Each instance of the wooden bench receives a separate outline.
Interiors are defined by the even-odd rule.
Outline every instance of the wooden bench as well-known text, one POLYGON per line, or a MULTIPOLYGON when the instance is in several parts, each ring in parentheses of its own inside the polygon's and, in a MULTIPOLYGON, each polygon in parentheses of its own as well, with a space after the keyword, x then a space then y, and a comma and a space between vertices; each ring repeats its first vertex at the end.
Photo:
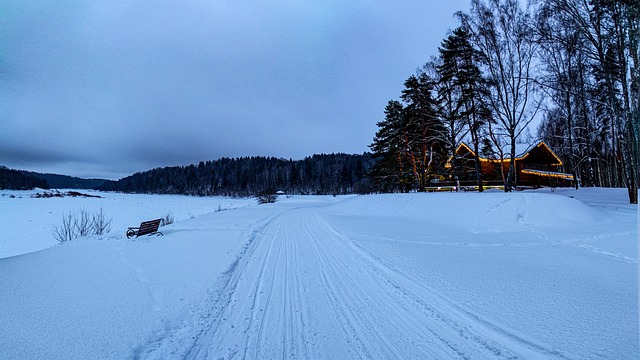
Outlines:
POLYGON ((128 227, 126 234, 127 238, 131 238, 131 237, 135 236, 136 238, 143 235, 157 235, 164 236, 158 229, 163 219, 156 219, 154 220, 146 221, 141 223, 139 227, 128 227))

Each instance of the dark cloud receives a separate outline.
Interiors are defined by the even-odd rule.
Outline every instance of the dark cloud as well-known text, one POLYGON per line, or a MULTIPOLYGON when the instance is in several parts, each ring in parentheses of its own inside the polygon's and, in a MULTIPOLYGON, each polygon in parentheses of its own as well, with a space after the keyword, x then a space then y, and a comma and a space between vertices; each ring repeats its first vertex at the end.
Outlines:
POLYGON ((448 28, 455 26, 454 11, 468 8, 468 1, 434 2, 412 1, 389 2, 339 1, 283 1, 267 2, 218 0, 172 1, 72 1, 50 2, 16 0, 3 3, 0 35, 0 165, 81 176, 118 177, 157 166, 180 165, 219 157, 262 155, 297 159, 320 152, 360 153, 367 150, 387 100, 398 97, 404 80, 435 53, 448 28))

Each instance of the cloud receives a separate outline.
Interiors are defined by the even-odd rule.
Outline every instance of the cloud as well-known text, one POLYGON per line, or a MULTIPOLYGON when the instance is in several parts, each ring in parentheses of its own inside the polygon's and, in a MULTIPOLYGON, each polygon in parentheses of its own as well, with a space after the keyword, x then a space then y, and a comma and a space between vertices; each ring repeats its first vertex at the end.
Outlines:
POLYGON ((404 79, 432 55, 449 27, 455 26, 452 13, 462 5, 424 4, 418 1, 384 2, 343 1, 266 1, 196 0, 187 2, 165 1, 74 1, 50 2, 16 0, 3 3, 3 19, 0 23, 0 162, 12 167, 43 166, 69 175, 85 173, 88 168, 111 169, 111 177, 156 166, 184 164, 226 156, 260 155, 299 158, 321 152, 366 152, 387 100, 398 97, 404 79))

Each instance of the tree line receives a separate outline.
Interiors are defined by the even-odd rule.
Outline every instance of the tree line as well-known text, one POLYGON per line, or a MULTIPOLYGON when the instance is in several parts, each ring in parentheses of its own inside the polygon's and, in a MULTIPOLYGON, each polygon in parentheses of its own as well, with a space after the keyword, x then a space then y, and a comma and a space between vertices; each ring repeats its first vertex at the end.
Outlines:
POLYGON ((19 171, 23 174, 27 176, 45 180, 50 188, 57 189, 95 189, 101 186, 106 180, 104 179, 87 179, 63 175, 25 171, 19 171))
POLYGON ((253 196, 266 192, 282 191, 288 194, 340 194, 367 193, 373 191, 367 174, 373 163, 370 153, 360 155, 338 154, 325 154, 315 155, 299 160, 288 160, 271 157, 260 157, 223 158, 212 161, 202 161, 196 165, 180 166, 159 168, 135 174, 116 181, 106 181, 99 190, 139 193, 170 194, 179 194, 201 196, 253 196))
POLYGON ((631 0, 538 0, 525 7, 517 0, 472 0, 469 13, 458 12, 459 27, 451 31, 442 41, 437 54, 406 80, 399 99, 388 102, 370 148, 376 162, 371 172, 374 188, 380 191, 420 191, 433 179, 459 179, 467 174, 454 151, 464 140, 475 153, 473 179, 482 192, 483 181, 480 169, 480 156, 510 161, 509 172, 501 175, 506 192, 518 186, 514 165, 517 144, 530 141, 534 135, 548 144, 564 161, 563 170, 580 179, 583 186, 627 187, 631 203, 637 203, 640 112, 640 57, 639 46, 640 2, 631 0), (531 124, 539 120, 538 130, 531 134, 531 124))
POLYGON ((48 189, 97 189, 108 180, 100 179, 85 179, 76 177, 46 173, 42 173, 20 170, 15 170, 0 166, 0 189, 21 190, 30 190, 35 188, 48 189))
POLYGON ((0 166, 0 189, 17 190, 29 190, 36 188, 49 189, 49 184, 46 180, 32 176, 26 175, 19 171, 0 166))

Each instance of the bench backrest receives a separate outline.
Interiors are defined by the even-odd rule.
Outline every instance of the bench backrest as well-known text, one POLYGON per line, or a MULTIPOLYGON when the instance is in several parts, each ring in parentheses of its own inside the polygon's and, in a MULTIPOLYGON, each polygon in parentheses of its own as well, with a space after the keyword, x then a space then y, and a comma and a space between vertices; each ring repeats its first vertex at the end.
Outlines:
POLYGON ((137 236, 139 236, 147 234, 151 234, 157 232, 160 224, 161 223, 161 219, 155 219, 157 220, 153 220, 142 222, 140 226, 138 231, 137 236))

